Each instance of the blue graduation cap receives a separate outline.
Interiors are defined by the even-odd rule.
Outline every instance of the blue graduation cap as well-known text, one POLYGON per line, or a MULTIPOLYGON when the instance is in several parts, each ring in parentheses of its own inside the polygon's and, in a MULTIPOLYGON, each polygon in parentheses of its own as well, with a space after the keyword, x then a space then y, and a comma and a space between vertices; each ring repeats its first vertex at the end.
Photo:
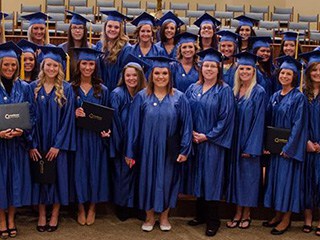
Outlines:
POLYGON ((179 34, 174 37, 176 42, 177 42, 178 46, 179 45, 183 43, 187 43, 192 42, 192 43, 197 41, 198 36, 189 32, 184 32, 179 34))
POLYGON ((61 47, 49 46, 39 46, 39 47, 43 53, 44 54, 43 59, 45 59, 49 58, 60 63, 62 63, 65 59, 66 61, 67 56, 63 49, 61 47))
POLYGON ((270 43, 272 43, 272 41, 271 37, 263 36, 265 37, 249 37, 249 42, 251 43, 252 49, 261 48, 259 47, 264 47, 268 48, 270 47, 270 43))
POLYGON ((202 60, 202 62, 206 61, 215 62, 219 63, 223 61, 222 60, 223 55, 219 52, 216 50, 212 48, 209 48, 205 50, 198 53, 197 54, 202 60))
POLYGON ((144 12, 141 14, 133 20, 131 21, 131 25, 132 24, 138 27, 139 26, 143 25, 148 24, 152 26, 156 25, 155 24, 155 18, 151 15, 146 12, 144 12))
POLYGON ((236 19, 239 21, 239 27, 244 26, 248 26, 253 27, 254 24, 258 22, 258 20, 250 17, 244 16, 246 15, 242 15, 235 18, 236 19))
POLYGON ((161 68, 169 68, 171 62, 175 62, 177 60, 173 59, 163 56, 154 56, 152 57, 145 57, 143 58, 152 60, 152 68, 158 67, 161 68))
POLYGON ((81 47, 83 48, 71 48, 77 53, 78 59, 79 60, 84 60, 91 61, 95 61, 100 54, 104 54, 103 53, 94 49, 85 47, 81 47))
POLYGON ((126 67, 133 66, 138 68, 144 71, 145 72, 147 72, 150 68, 151 66, 140 58, 138 58, 131 54, 129 54, 125 60, 124 65, 125 65, 124 68, 126 67))
POLYGON ((104 14, 108 16, 106 21, 112 20, 113 21, 122 22, 126 20, 130 20, 130 18, 124 15, 119 12, 114 10, 109 10, 111 11, 99 11, 103 14, 104 14))
POLYGON ((4 43, 0 45, 0 58, 7 57, 17 58, 21 55, 22 51, 14 42, 10 41, 5 43, 4 43))
POLYGON ((304 35, 304 34, 292 31, 284 31, 286 32, 282 32, 281 35, 283 35, 283 41, 296 41, 298 36, 300 36, 304 35))
POLYGON ((17 44, 22 50, 24 52, 29 52, 34 54, 37 50, 38 49, 39 49, 38 45, 35 44, 31 42, 24 39, 20 40, 17 44))
POLYGON ((238 34, 228 30, 221 30, 216 33, 216 34, 222 37, 220 38, 219 42, 221 42, 230 41, 236 43, 237 45, 240 39, 241 41, 241 36, 238 34))
POLYGON ((249 52, 243 52, 239 53, 233 56, 237 58, 237 61, 239 65, 248 65, 254 67, 256 66, 256 63, 259 58, 259 57, 249 52))
POLYGON ((299 58, 300 57, 304 59, 308 62, 308 67, 311 64, 317 62, 315 63, 320 63, 320 48, 318 49, 316 49, 310 52, 299 54, 299 58))
POLYGON ((33 25, 34 24, 46 24, 46 20, 49 19, 51 19, 51 17, 44 13, 40 12, 35 12, 37 13, 34 13, 22 16, 20 16, 26 20, 30 21, 29 26, 33 25))
POLYGON ((87 22, 90 22, 90 20, 77 13, 73 12, 69 10, 64 10, 67 12, 71 14, 72 16, 70 23, 70 24, 81 25, 86 25, 87 22))
POLYGON ((210 24, 214 26, 215 28, 220 25, 221 25, 221 22, 207 13, 204 14, 194 22, 194 25, 198 26, 200 29, 202 24, 210 24))
POLYGON ((319 46, 314 49, 315 50, 320 50, 320 46, 319 46))
POLYGON ((157 25, 161 26, 162 25, 165 23, 170 22, 174 24, 177 28, 185 24, 184 23, 184 22, 173 13, 170 11, 169 11, 164 15, 157 21, 157 25))
POLYGON ((276 59, 277 62, 280 63, 280 69, 289 69, 296 73, 298 73, 302 66, 302 64, 298 61, 292 57, 290 56, 283 56, 276 59))

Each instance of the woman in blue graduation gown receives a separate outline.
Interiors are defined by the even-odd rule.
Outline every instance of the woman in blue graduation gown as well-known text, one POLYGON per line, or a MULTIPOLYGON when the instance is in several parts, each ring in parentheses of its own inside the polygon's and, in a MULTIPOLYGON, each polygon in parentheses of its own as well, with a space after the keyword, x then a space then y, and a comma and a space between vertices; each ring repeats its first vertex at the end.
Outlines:
POLYGON ((164 50, 165 56, 174 59, 178 58, 177 57, 177 46, 175 37, 178 32, 179 32, 179 28, 183 25, 184 25, 184 22, 177 17, 176 18, 175 14, 170 11, 169 10, 166 14, 161 17, 157 23, 157 25, 161 26, 159 31, 160 41, 155 44, 155 45, 160 47, 164 50))
POLYGON ((264 200, 265 206, 276 210, 276 216, 271 220, 262 224, 267 227, 274 227, 271 232, 273 235, 279 235, 287 231, 290 225, 291 212, 299 213, 302 209, 303 191, 300 190, 303 188, 303 167, 306 147, 308 123, 307 101, 304 95, 296 88, 298 81, 298 72, 301 68, 301 64, 291 57, 286 56, 278 60, 282 62, 278 78, 281 85, 282 89, 272 95, 267 108, 266 116, 272 119, 267 119, 267 124, 279 128, 291 129, 289 140, 284 146, 280 154, 271 154, 270 163, 267 168, 266 179, 266 186, 264 200))
POLYGON ((39 205, 39 216, 37 230, 41 232, 47 231, 51 232, 57 230, 60 205, 68 205, 69 201, 68 174, 68 160, 67 155, 68 151, 75 151, 74 100, 73 91, 70 84, 64 81, 65 74, 63 72, 61 63, 66 59, 66 54, 61 48, 55 47, 40 47, 44 55, 44 59, 40 66, 39 80, 32 82, 31 86, 33 93, 36 122, 33 132, 33 145, 29 155, 34 162, 44 158, 50 161, 56 160, 56 182, 52 184, 47 184, 33 183, 32 202, 33 205, 39 205), (46 205, 53 204, 52 213, 48 226, 46 220, 46 205))
MULTIPOLYGON (((99 133, 89 130, 81 128, 77 128, 77 150, 75 154, 74 171, 74 178, 76 197, 79 203, 78 208, 78 216, 77 220, 80 225, 92 225, 95 221, 96 203, 108 201, 110 196, 109 179, 108 154, 108 150, 105 138, 110 137, 110 129, 106 129, 99 133), (86 213, 84 203, 90 203, 87 215, 86 213)), ((81 106, 84 101, 104 106, 108 105, 109 90, 101 84, 102 80, 97 77, 96 61, 97 55, 101 53, 89 48, 80 48, 75 50, 78 56, 78 61, 72 85, 74 91, 76 108, 75 113, 76 118, 85 117, 85 112, 81 106)))
POLYGON ((199 76, 198 71, 199 68, 198 63, 198 57, 196 54, 199 48, 196 43, 197 39, 196 35, 186 32, 176 36, 176 40, 178 43, 178 53, 177 58, 178 62, 174 63, 172 67, 173 81, 173 86, 179 90, 185 92, 189 86, 197 81, 199 76))
POLYGON ((223 81, 228 84, 231 88, 233 88, 234 82, 234 76, 238 66, 235 60, 234 56, 237 52, 239 42, 241 38, 240 35, 237 34, 227 30, 222 30, 217 32, 217 35, 220 36, 219 44, 218 48, 225 58, 223 62, 223 81))
MULTIPOLYGON (((0 238, 3 239, 10 237, 15 237, 17 233, 15 222, 15 208, 31 204, 31 180, 29 162, 29 158, 27 148, 31 139, 28 131, 18 129, 8 129, 0 130, 0 238), (8 218, 6 218, 5 209, 8 209, 8 218)), ((11 42, 0 45, 0 104, 10 104, 26 102, 32 103, 30 86, 26 83, 18 78, 19 72, 19 64, 18 57, 21 53, 21 49, 11 42)))
POLYGON ((128 36, 125 35, 124 28, 124 20, 128 20, 128 18, 120 13, 116 11, 101 11, 102 14, 108 15, 105 22, 103 26, 103 32, 101 35, 101 39, 96 45, 95 49, 104 53, 98 57, 98 64, 100 77, 103 81, 103 84, 111 91, 116 88, 119 80, 121 72, 123 68, 123 63, 130 51, 131 47, 128 36))
MULTIPOLYGON (((320 136, 320 97, 319 93, 320 87, 320 50, 315 50, 308 53, 300 54, 301 57, 307 60, 308 64, 305 73, 305 83, 304 92, 308 100, 308 110, 309 120, 308 133, 307 152, 305 163, 305 171, 304 206, 305 209, 304 214, 305 217, 304 222, 303 231, 307 233, 312 232, 313 209, 317 209, 319 212, 320 206, 320 136)), ((318 221, 315 235, 320 236, 320 221, 318 221)))
POLYGON ((227 227, 232 228, 239 227, 243 229, 249 228, 251 223, 250 210, 251 207, 257 207, 261 186, 260 181, 261 177, 260 160, 260 156, 262 155, 264 127, 266 91, 257 83, 256 56, 248 52, 244 52, 237 55, 239 65, 235 75, 234 86, 234 93, 236 100, 236 104, 237 108, 235 122, 235 129, 231 151, 231 159, 229 159, 227 182, 227 190, 226 197, 227 201, 237 205, 236 213, 231 221, 227 223, 227 227))
MULTIPOLYGON (((133 45, 130 53, 135 56, 140 58, 149 57, 160 56, 164 56, 166 55, 164 49, 154 44, 155 35, 154 32, 155 18, 149 14, 145 12, 144 12, 131 22, 133 25, 137 26, 137 27, 134 33, 135 39, 137 39, 137 42, 133 45)), ((148 80, 150 73, 151 68, 145 75, 146 75, 147 80, 148 80)), ((147 63, 151 65, 152 61, 148 59, 144 59, 147 63)))
POLYGON ((111 155, 114 168, 112 171, 113 187, 114 190, 113 195, 113 201, 117 206, 117 215, 119 219, 123 221, 127 219, 132 211, 130 208, 136 207, 135 183, 138 172, 136 167, 129 168, 124 158, 125 143, 128 136, 128 122, 130 106, 135 95, 146 86, 146 80, 144 74, 144 70, 146 71, 148 66, 146 63, 130 54, 126 61, 127 63, 124 68, 122 74, 118 87, 111 92, 110 97, 110 105, 115 111, 113 128, 111 138, 111 155))
POLYGON ((162 57, 157 57, 154 63, 147 89, 141 91, 136 95, 130 108, 128 127, 128 134, 126 154, 126 161, 131 167, 135 160, 139 169, 138 190, 138 207, 146 211, 146 220, 141 227, 145 231, 152 231, 155 223, 155 212, 159 212, 160 228, 163 231, 169 231, 171 226, 168 220, 169 209, 175 207, 177 201, 180 183, 180 163, 186 161, 187 157, 191 150, 192 124, 190 108, 187 100, 182 92, 172 88, 172 79, 170 79, 170 71, 168 61, 172 60, 162 57))
POLYGON ((239 50, 240 52, 247 51, 251 50, 251 47, 249 43, 249 37, 256 36, 255 32, 253 28, 254 24, 258 22, 258 20, 248 17, 244 15, 242 15, 235 18, 235 19, 239 21, 238 24, 238 26, 235 32, 241 36, 241 40, 239 44, 238 43, 239 50))
POLYGON ((185 93, 190 103, 191 107, 193 122, 193 132, 194 154, 191 159, 194 161, 193 176, 193 193, 197 198, 197 217, 187 223, 193 226, 205 223, 207 224, 206 235, 211 236, 215 235, 220 226, 220 221, 217 212, 217 207, 214 203, 223 199, 224 190, 225 154, 227 149, 231 147, 232 138, 234 123, 234 97, 231 88, 221 80, 221 66, 222 54, 211 48, 199 53, 203 60, 201 65, 201 69, 198 82, 190 86, 185 93))

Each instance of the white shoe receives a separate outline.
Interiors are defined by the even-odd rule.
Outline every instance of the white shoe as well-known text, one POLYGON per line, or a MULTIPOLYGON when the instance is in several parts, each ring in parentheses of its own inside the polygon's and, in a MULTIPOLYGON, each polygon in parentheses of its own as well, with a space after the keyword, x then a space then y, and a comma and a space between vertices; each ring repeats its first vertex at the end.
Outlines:
POLYGON ((143 223, 142 227, 141 228, 143 231, 150 232, 153 230, 154 226, 154 224, 152 225, 149 224, 151 223, 145 223, 147 222, 143 223))
POLYGON ((163 231, 170 231, 172 227, 171 225, 161 225, 160 223, 160 230, 163 231))

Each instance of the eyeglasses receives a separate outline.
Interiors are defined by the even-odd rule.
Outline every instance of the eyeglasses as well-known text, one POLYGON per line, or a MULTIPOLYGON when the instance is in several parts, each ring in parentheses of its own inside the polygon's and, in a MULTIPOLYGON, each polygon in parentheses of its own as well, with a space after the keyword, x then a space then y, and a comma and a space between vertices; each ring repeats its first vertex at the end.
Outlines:
POLYGON ((78 31, 76 30, 81 31, 85 30, 84 29, 84 27, 83 26, 75 27, 77 26, 72 26, 71 29, 71 31, 78 31))

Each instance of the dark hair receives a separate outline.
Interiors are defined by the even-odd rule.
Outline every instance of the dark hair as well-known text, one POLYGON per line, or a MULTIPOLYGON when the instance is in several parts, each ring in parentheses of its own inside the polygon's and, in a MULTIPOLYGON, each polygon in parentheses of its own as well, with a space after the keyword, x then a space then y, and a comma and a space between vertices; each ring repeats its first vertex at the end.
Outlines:
MULTIPOLYGON (((297 73, 293 71, 293 81, 292 79, 291 87, 295 87, 294 88, 298 86, 299 82, 298 75, 297 73)), ((282 85, 279 80, 279 76, 282 69, 279 68, 277 71, 276 76, 277 76, 277 80, 280 85, 282 85)))
POLYGON ((305 81, 304 92, 309 102, 311 102, 314 98, 314 92, 313 94, 314 88, 311 77, 311 72, 316 66, 320 64, 319 62, 313 62, 306 68, 305 73, 306 78, 304 79, 305 81))
POLYGON ((129 65, 127 66, 125 66, 122 71, 120 80, 118 84, 119 88, 121 86, 126 86, 125 81, 125 73, 126 69, 131 68, 135 69, 137 73, 138 77, 138 82, 137 86, 134 91, 133 95, 134 95, 141 90, 146 87, 146 81, 147 83, 143 70, 139 69, 137 66, 129 65))
MULTIPOLYGON (((214 32, 211 43, 211 47, 215 49, 216 51, 218 48, 218 39, 216 33, 216 28, 214 25, 213 28, 214 32)), ((201 26, 198 33, 199 39, 198 37, 199 41, 199 46, 201 51, 203 48, 202 42, 202 38, 200 33, 201 31, 201 26)))
MULTIPOLYGON (((250 37, 252 37, 256 36, 256 34, 253 28, 251 26, 250 28, 251 32, 250 33, 250 37)), ((239 42, 238 47, 238 48, 241 53, 242 43, 242 37, 239 42)), ((238 26, 235 32, 235 33, 239 34, 240 30, 242 26, 238 26)), ((251 49, 251 45, 249 41, 248 44, 248 45, 247 49, 249 50, 251 49)))
MULTIPOLYGON (((162 43, 166 43, 168 40, 165 35, 165 31, 167 26, 169 26, 167 25, 173 22, 167 22, 163 24, 162 24, 159 31, 160 33, 160 40, 162 43)), ((176 31, 175 34, 176 36, 179 32, 179 28, 178 28, 175 26, 176 31)), ((174 40, 174 44, 176 44, 176 40, 174 40)))
MULTIPOLYGON (((154 67, 151 72, 149 76, 149 79, 146 90, 147 91, 147 95, 149 96, 154 93, 154 88, 153 77, 154 69, 157 67, 154 67)), ((167 93, 171 95, 173 94, 173 87, 172 74, 170 70, 170 68, 165 67, 168 69, 169 75, 169 82, 167 86, 167 93)))
POLYGON ((34 59, 34 66, 31 72, 30 79, 32 81, 36 80, 38 77, 39 71, 37 62, 37 58, 35 53, 29 52, 33 55, 34 59))
MULTIPOLYGON (((218 85, 222 85, 223 84, 222 75, 221 77, 222 73, 221 75, 222 70, 221 65, 220 63, 216 63, 218 68, 217 83, 218 85)), ((205 62, 202 62, 200 67, 199 70, 199 81, 198 79, 197 84, 204 84, 204 79, 202 74, 202 70, 203 64, 205 62)))
MULTIPOLYGON (((102 80, 98 77, 97 72, 97 66, 96 64, 95 69, 91 77, 91 81, 94 92, 94 97, 99 98, 102 96, 100 94, 102 90, 101 83, 102 85, 102 80)), ((74 74, 74 79, 71 84, 76 95, 77 96, 79 96, 79 90, 81 82, 81 75, 80 68, 80 64, 82 60, 81 60, 77 62, 77 65, 74 74)))
MULTIPOLYGON (((282 41, 280 46, 280 50, 279 57, 284 56, 285 56, 284 50, 283 52, 285 42, 288 41, 287 39, 286 41, 282 41)), ((298 45, 298 54, 302 53, 301 46, 299 42, 298 45)), ((296 45, 296 41, 294 41, 295 43, 296 45)))
MULTIPOLYGON (((271 54, 268 60, 269 61, 264 62, 262 59, 258 60, 258 68, 259 68, 261 72, 266 73, 269 78, 272 76, 272 63, 273 59, 271 46, 270 48, 269 46, 271 53, 271 54)), ((257 55, 258 50, 262 47, 258 47, 258 48, 253 49, 253 54, 257 55)))

